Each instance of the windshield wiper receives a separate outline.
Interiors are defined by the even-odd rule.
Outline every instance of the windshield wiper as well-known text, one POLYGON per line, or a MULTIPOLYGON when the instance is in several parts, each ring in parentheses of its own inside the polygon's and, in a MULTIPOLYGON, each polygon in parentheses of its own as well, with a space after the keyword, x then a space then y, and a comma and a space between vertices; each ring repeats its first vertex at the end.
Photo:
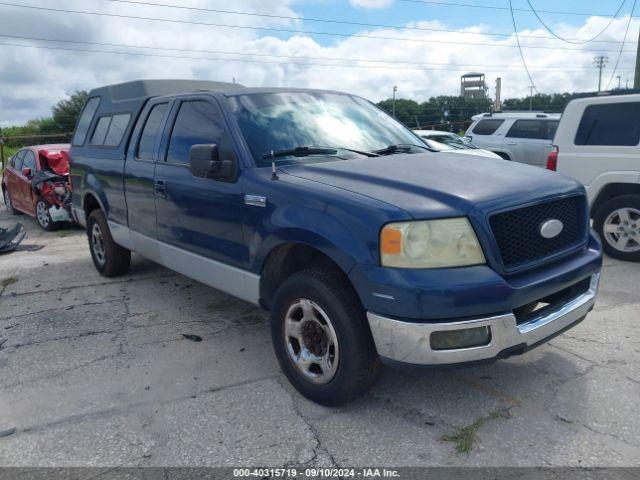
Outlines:
POLYGON ((303 147, 298 147, 263 153, 262 157, 265 159, 285 157, 291 156, 298 157, 304 157, 314 155, 333 155, 337 154, 337 149, 333 148, 317 147, 313 147, 301 146, 303 147))
POLYGON ((314 155, 333 155, 337 154, 338 150, 343 150, 352 152, 369 157, 375 157, 380 155, 374 152, 366 152, 348 148, 340 147, 328 147, 306 146, 291 148, 263 153, 262 157, 265 159, 269 159, 292 156, 297 157, 304 157, 314 155))
POLYGON ((370 152, 379 155, 390 155, 401 152, 410 152, 414 147, 423 149, 429 151, 433 151, 426 146, 421 145, 407 144, 394 144, 382 149, 377 150, 370 152))

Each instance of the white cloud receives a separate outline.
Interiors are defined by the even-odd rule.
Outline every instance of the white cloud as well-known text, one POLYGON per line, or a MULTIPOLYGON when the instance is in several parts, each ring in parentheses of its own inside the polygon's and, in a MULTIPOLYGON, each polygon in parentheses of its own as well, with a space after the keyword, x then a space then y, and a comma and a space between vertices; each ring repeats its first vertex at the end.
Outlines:
MULTIPOLYGON (((504 45, 515 45, 514 38, 488 36, 486 26, 479 25, 456 35, 426 29, 446 29, 448 25, 430 21, 409 24, 416 29, 381 28, 359 31, 356 36, 340 37, 325 45, 302 33, 289 38, 270 31, 57 13, 4 7, 0 19, 0 33, 10 35, 81 40, 95 45, 54 42, 40 42, 0 37, 0 126, 12 125, 50 114, 50 106, 77 88, 88 89, 107 84, 142 78, 194 78, 224 81, 236 80, 248 86, 287 86, 328 88, 356 93, 376 101, 390 97, 393 85, 398 85, 398 96, 423 100, 436 95, 456 95, 459 90, 459 76, 467 71, 485 72, 492 96, 495 77, 502 76, 504 98, 527 95, 529 82, 523 70, 518 50, 504 45), (135 53, 140 55, 84 52, 9 46, 4 43, 135 53), (123 48, 112 44, 151 46, 157 49, 123 48), (227 55, 213 52, 236 52, 227 55)), ((526 59, 540 92, 591 91, 597 89, 597 71, 591 62, 595 53, 549 39, 523 38, 526 59)), ((93 10, 132 15, 160 17, 180 20, 264 28, 303 29, 300 21, 172 9, 125 6, 108 2, 96 2, 93 10)), ((558 26, 563 35, 574 38, 590 38, 606 25, 607 19, 592 17, 580 27, 558 26)), ((586 47, 609 50, 610 63, 603 75, 605 87, 609 80, 619 44, 614 43, 593 43, 586 47)), ((599 40, 619 40, 624 35, 627 19, 616 19, 599 40)), ((299 16, 291 6, 291 0, 271 0, 269 14, 299 16)), ((236 0, 233 10, 265 12, 262 0, 236 0)), ((621 63, 622 86, 627 78, 633 83, 633 54, 625 54, 621 63)), ((65 5, 66 9, 90 10, 82 0, 70 0, 65 5)), ((549 36, 543 29, 519 32, 523 35, 549 36)), ((304 28, 324 32, 328 27, 311 22, 304 28)), ((195 0, 189 5, 211 7, 207 0, 195 0)), ((640 20, 634 19, 630 32, 638 31, 640 20)))
POLYGON ((393 2, 393 0, 349 0, 349 2, 352 6, 362 8, 368 8, 375 9, 386 8, 390 6, 393 2))

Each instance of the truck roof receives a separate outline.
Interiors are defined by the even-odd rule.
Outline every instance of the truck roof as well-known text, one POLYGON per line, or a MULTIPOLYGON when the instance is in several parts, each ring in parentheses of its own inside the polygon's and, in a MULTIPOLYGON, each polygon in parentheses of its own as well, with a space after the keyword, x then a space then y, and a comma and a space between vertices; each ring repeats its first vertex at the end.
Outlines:
POLYGON ((90 91, 89 97, 100 96, 104 102, 104 99, 113 103, 125 102, 145 99, 151 97, 182 93, 191 91, 212 90, 218 91, 231 90, 237 90, 245 87, 236 83, 219 82, 199 80, 184 80, 154 79, 152 80, 138 80, 96 88, 90 91))

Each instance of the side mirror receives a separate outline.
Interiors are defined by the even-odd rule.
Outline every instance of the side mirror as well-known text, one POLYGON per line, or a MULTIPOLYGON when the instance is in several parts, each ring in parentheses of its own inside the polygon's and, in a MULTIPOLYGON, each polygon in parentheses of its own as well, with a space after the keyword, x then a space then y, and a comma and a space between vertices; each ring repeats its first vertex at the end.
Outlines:
POLYGON ((22 170, 22 174, 26 177, 30 177, 32 173, 32 172, 31 168, 27 167, 24 167, 22 170))
POLYGON ((233 175, 234 169, 233 161, 229 160, 220 160, 218 145, 214 144, 196 144, 191 147, 189 154, 191 174, 197 177, 216 179, 228 179, 233 175))

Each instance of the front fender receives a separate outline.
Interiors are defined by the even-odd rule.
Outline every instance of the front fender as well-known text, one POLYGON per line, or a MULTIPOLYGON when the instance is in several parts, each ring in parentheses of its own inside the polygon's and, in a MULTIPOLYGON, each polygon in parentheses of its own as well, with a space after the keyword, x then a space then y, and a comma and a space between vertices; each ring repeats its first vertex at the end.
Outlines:
POLYGON ((281 245, 295 243, 302 244, 319 250, 337 264, 347 275, 356 263, 370 263, 372 257, 370 247, 367 243, 351 233, 349 228, 343 223, 327 214, 326 210, 322 211, 294 206, 287 206, 280 208, 270 216, 270 226, 268 234, 263 237, 259 232, 264 229, 257 229, 249 243, 252 261, 251 270, 255 272, 260 272, 267 258, 272 251, 281 245))

